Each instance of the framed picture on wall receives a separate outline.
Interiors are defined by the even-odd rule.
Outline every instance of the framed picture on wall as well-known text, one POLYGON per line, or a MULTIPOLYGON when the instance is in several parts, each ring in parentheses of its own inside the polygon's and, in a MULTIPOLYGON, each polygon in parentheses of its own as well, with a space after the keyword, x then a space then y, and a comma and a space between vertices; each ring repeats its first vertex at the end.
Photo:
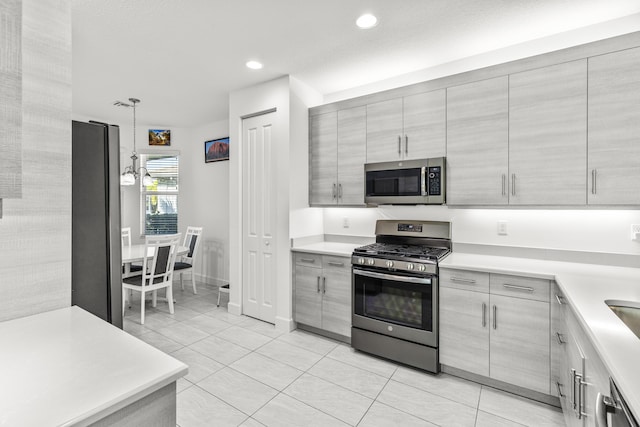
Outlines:
POLYGON ((205 163, 220 161, 225 160, 229 160, 229 137, 226 137, 205 141, 204 145, 205 163))
POLYGON ((149 146, 170 146, 170 130, 154 129, 149 129, 149 146))

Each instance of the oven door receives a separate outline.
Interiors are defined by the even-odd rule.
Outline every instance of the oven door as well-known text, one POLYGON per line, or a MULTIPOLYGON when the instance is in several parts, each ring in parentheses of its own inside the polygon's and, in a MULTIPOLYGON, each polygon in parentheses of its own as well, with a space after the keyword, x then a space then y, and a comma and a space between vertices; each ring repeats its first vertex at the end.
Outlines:
POLYGON ((400 273, 391 273, 366 270, 354 267, 352 276, 353 290, 353 307, 352 326, 358 328, 429 346, 436 347, 438 343, 437 332, 437 276, 417 277, 400 273))

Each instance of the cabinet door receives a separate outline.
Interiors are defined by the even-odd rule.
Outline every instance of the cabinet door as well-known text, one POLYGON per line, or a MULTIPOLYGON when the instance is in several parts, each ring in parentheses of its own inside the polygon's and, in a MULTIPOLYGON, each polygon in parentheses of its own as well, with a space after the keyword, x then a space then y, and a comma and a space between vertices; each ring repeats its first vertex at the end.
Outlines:
POLYGON ((559 289, 557 284, 553 283, 550 303, 551 321, 550 353, 551 359, 551 394, 560 398, 562 407, 565 408, 568 385, 563 374, 566 369, 565 356, 568 337, 567 325, 565 319, 566 301, 559 289))
POLYGON ((440 321, 439 340, 440 362, 446 365, 484 376, 489 376, 489 294, 446 287, 440 287, 440 321))
POLYGON ((368 162, 382 162, 402 159, 402 153, 401 140, 403 121, 403 98, 397 98, 390 100, 384 101, 367 105, 367 139, 366 144, 367 154, 366 158, 368 162))
POLYGON ((402 155, 404 159, 417 159, 439 157, 446 156, 446 91, 444 89, 408 96, 403 98, 403 120, 404 140, 401 148, 403 152, 402 155))
POLYGON ((549 312, 549 303, 539 301, 496 295, 491 295, 490 375, 495 379, 544 393, 550 394, 550 385, 549 312))
POLYGON ((586 205, 586 160, 587 60, 579 60, 510 75, 509 92, 509 132, 510 204, 519 205, 586 205))
POLYGON ((328 113, 310 117, 310 168, 309 201, 310 205, 325 205, 336 204, 337 200, 337 112, 328 113))
POLYGON ((322 328, 322 306, 321 281, 322 269, 309 267, 301 265, 295 265, 294 298, 294 320, 305 325, 322 328))
POLYGON ((323 261, 322 306, 322 329, 349 337, 351 334, 351 294, 351 272, 349 258, 331 257, 324 256, 323 261))
POLYGON ((588 143, 589 181, 588 202, 593 205, 640 204, 640 72, 640 47, 595 57, 589 58, 588 121, 588 143))
POLYGON ((364 164, 366 160, 366 107, 362 106, 338 111, 338 143, 337 148, 338 204, 347 205, 364 205, 364 164))
POLYGON ((508 203, 508 190, 507 186, 509 138, 508 124, 508 77, 504 76, 453 87, 447 89, 447 204, 452 205, 504 205, 508 203))

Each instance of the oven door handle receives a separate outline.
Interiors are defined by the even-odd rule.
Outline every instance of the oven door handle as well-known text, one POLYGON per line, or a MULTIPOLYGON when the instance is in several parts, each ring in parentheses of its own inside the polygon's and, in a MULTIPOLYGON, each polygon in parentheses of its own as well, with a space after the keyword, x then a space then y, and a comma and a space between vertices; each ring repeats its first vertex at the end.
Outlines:
POLYGON ((432 278, 424 278, 412 277, 400 276, 384 273, 380 273, 354 269, 353 272, 354 274, 364 276, 375 278, 391 280, 410 283, 414 284, 418 284, 425 285, 432 284, 432 278))

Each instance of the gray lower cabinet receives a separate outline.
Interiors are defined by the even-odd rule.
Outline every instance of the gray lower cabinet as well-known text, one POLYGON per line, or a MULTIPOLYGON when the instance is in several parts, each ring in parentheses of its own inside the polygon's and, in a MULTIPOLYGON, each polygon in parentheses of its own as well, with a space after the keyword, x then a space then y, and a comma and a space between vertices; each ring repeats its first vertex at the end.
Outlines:
POLYGON ((552 357, 552 373, 557 376, 558 383, 557 388, 567 427, 596 427, 596 401, 598 392, 605 396, 609 396, 609 373, 578 321, 577 317, 558 288, 554 288, 554 293, 559 296, 557 300, 561 315, 553 326, 559 330, 555 332, 564 331, 559 348, 559 357, 552 357))
POLYGON ((338 205, 347 205, 351 206, 364 205, 364 167, 366 152, 365 140, 366 136, 366 108, 363 106, 350 108, 318 115, 310 115, 310 165, 309 204, 315 206, 338 205))
POLYGON ((442 364, 471 373, 545 394, 550 394, 549 301, 549 280, 451 269, 440 269, 440 360, 442 364))
POLYGON ((345 337, 350 337, 351 323, 351 272, 350 259, 346 257, 323 255, 297 252, 293 254, 295 268, 294 273, 294 320, 299 324, 308 326, 345 337))
POLYGON ((589 183, 587 196, 589 205, 640 205, 640 141, 637 137, 640 133, 640 72, 640 47, 589 58, 588 97, 588 175, 589 183))

